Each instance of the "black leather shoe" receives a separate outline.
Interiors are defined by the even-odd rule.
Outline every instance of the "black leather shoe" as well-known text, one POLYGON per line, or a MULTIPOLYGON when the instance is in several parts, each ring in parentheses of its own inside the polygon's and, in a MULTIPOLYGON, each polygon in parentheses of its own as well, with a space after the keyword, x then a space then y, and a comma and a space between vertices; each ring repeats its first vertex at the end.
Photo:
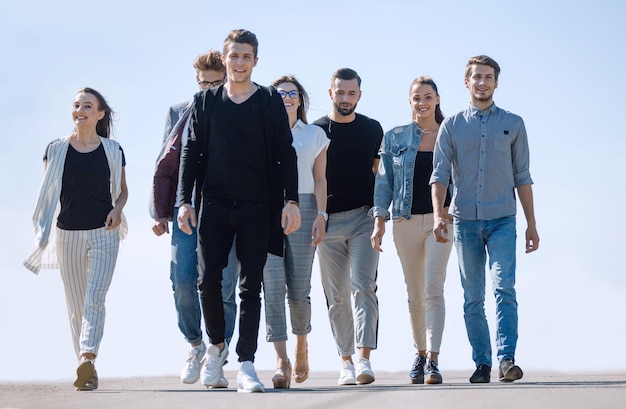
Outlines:
POLYGON ((480 364, 477 368, 473 374, 468 380, 472 383, 490 383, 491 367, 486 365, 480 364))
POLYGON ((412 367, 409 374, 412 384, 424 384, 424 367, 426 363, 426 357, 418 354, 416 354, 412 367))

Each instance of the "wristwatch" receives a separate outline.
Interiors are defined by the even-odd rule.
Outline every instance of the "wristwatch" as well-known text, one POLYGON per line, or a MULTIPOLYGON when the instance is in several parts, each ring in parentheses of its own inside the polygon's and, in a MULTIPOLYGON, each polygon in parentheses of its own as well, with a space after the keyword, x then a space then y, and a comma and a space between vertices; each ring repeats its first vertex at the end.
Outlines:
POLYGON ((319 210, 317 214, 322 216, 324 220, 324 221, 328 221, 328 213, 324 211, 320 210, 319 210))

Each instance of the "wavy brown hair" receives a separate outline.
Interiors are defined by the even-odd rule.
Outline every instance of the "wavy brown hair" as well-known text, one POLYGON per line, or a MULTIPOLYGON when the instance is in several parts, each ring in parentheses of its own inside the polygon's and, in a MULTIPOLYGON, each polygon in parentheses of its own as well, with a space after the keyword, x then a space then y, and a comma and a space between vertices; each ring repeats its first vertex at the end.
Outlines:
POLYGON ((105 99, 101 93, 92 88, 86 87, 77 92, 77 94, 84 93, 88 93, 96 97, 98 104, 97 110, 105 113, 102 119, 99 120, 96 125, 96 133, 100 136, 107 138, 109 138, 111 133, 114 112, 105 99))

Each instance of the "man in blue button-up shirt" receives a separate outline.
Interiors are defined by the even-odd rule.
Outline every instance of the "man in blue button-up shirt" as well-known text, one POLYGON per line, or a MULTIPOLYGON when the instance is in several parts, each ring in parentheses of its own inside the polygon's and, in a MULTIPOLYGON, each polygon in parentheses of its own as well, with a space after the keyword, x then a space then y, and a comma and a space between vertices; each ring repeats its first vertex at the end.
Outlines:
POLYGON ((527 221, 526 240, 526 253, 537 250, 539 243, 533 208, 532 181, 529 170, 529 152, 526 132, 522 118, 499 108, 493 103, 493 93, 497 87, 500 68, 496 61, 484 55, 471 58, 466 66, 465 83, 470 92, 471 103, 467 109, 445 119, 440 128, 434 155, 434 169, 431 179, 434 216, 434 234, 438 242, 448 242, 448 234, 443 211, 444 200, 448 183, 451 177, 454 185, 453 197, 449 210, 454 219, 454 242, 456 246, 464 295, 464 314, 467 331, 477 369, 470 378, 471 383, 489 383, 492 363, 490 336, 484 309, 485 289, 485 265, 488 260, 496 301, 497 332, 496 342, 500 381, 511 382, 522 378, 523 372, 515 363, 515 352, 518 335, 518 320, 515 287, 516 189, 527 221))

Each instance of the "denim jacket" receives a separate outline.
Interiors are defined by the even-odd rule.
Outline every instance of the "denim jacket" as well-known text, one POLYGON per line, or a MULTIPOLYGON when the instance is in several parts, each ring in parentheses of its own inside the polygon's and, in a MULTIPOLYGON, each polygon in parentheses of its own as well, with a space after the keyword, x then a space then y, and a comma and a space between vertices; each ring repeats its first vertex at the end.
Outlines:
POLYGON ((389 206, 393 201, 392 212, 394 218, 410 218, 413 195, 413 177, 417 153, 421 138, 421 130, 414 121, 410 125, 396 127, 385 133, 383 139, 379 153, 381 158, 375 181, 374 200, 374 205, 368 213, 372 217, 380 216, 386 220, 390 220, 389 206))

